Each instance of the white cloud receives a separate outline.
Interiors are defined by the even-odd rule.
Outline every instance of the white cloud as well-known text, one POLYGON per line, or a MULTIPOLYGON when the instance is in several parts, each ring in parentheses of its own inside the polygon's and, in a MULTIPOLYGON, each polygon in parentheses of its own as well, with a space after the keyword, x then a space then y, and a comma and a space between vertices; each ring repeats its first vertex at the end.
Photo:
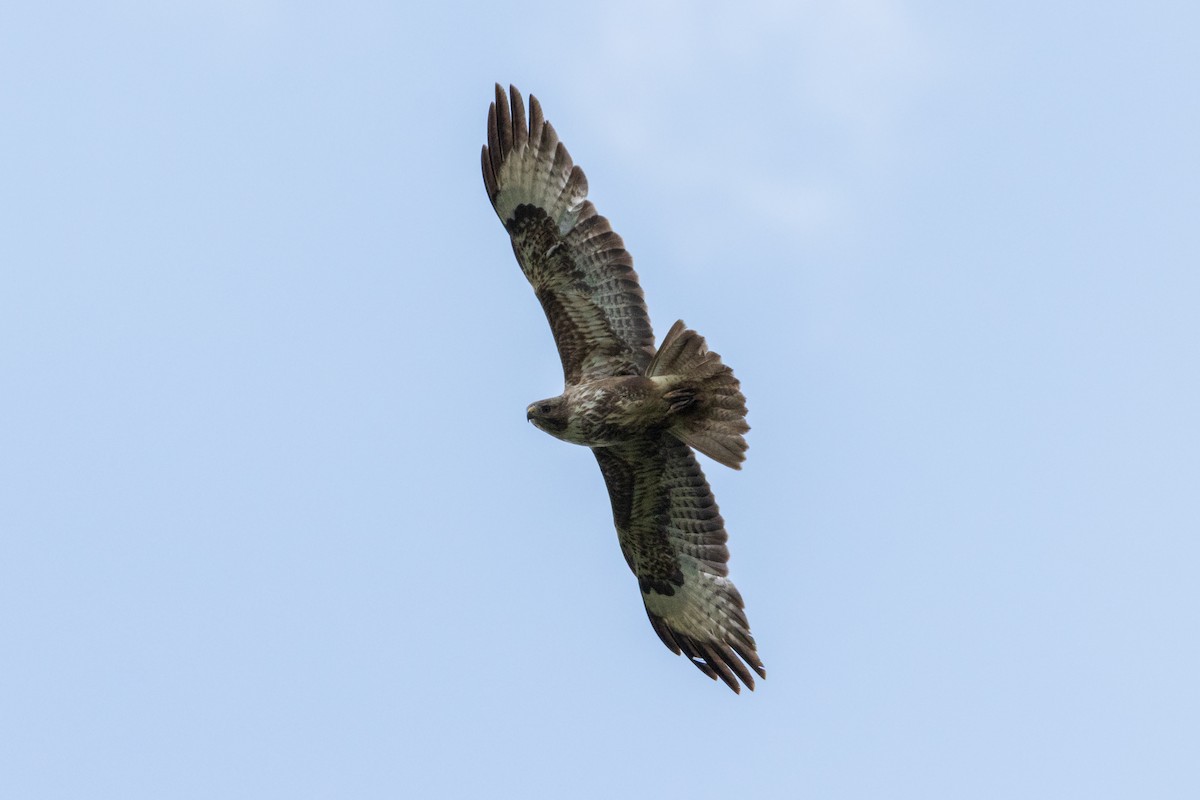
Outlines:
MULTIPOLYGON (((593 24, 594 38, 577 48, 588 77, 574 112, 659 181, 683 194, 716 196, 759 224, 777 226, 788 237, 813 235, 849 211, 845 181, 873 161, 889 158, 889 133, 929 71, 928 49, 902 0, 799 1, 776 0, 742 5, 672 1, 650 4, 622 0, 604 6, 593 24)), ((563 130, 568 145, 576 137, 563 130)))
POLYGON ((214 29, 232 38, 259 35, 269 30, 284 18, 287 10, 283 0, 178 0, 168 3, 154 2, 150 0, 121 0, 115 7, 122 10, 131 20, 197 25, 203 29, 214 29))
POLYGON ((650 111, 662 105, 664 88, 686 82, 717 88, 754 81, 759 89, 801 107, 836 117, 859 134, 866 134, 887 120, 907 98, 928 67, 925 45, 901 0, 796 1, 774 0, 748 4, 694 3, 670 0, 653 4, 622 1, 606 5, 596 24, 597 40, 589 51, 598 58, 594 73, 630 110, 650 111))

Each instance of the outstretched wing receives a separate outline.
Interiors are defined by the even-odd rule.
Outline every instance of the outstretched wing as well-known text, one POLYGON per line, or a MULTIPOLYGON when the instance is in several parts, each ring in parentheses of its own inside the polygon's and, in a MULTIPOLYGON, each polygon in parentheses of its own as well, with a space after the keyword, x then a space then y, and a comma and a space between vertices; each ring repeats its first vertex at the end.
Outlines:
POLYGON ((545 311, 557 345, 567 384, 579 383, 580 378, 640 374, 653 355, 653 335, 642 291, 622 240, 587 199, 587 182, 583 171, 575 165, 551 125, 544 120, 538 100, 531 95, 528 124, 521 95, 515 87, 510 87, 511 113, 502 88, 497 83, 496 98, 488 113, 488 143, 482 150, 482 172, 490 201, 511 236, 514 253, 545 311))
POLYGON ((690 447, 666 434, 623 445, 593 449, 606 480, 622 551, 638 581, 651 625, 667 647, 688 657, 702 672, 715 679, 719 677, 736 692, 740 691, 739 680, 752 690, 755 684, 749 668, 765 679, 765 670, 758 656, 740 594, 727 575, 727 533, 712 492, 690 447))

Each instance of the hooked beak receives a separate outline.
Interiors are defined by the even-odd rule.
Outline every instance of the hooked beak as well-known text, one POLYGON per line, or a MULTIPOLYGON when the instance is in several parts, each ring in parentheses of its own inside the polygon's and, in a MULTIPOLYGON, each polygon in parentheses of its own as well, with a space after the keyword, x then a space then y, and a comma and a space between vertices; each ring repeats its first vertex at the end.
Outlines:
POLYGON ((527 421, 532 422, 534 418, 535 414, 535 406, 532 405, 527 408, 527 421))

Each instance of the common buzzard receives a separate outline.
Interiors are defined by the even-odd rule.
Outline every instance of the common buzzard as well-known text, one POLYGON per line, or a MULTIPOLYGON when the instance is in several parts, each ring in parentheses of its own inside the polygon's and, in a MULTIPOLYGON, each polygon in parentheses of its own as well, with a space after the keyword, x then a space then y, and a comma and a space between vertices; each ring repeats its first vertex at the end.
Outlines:
POLYGON ((606 481, 621 549, 638 582, 650 623, 667 648, 685 655, 704 673, 740 693, 740 682, 754 689, 752 670, 765 677, 738 590, 727 577, 727 535, 722 517, 692 448, 735 470, 745 458, 746 406, 736 378, 698 334, 676 321, 657 350, 641 288, 622 240, 587 199, 587 182, 531 95, 527 120, 521 93, 511 86, 508 99, 499 85, 488 115, 488 143, 482 149, 482 172, 489 199, 511 238, 513 251, 547 316, 564 369, 564 393, 529 405, 526 416, 536 427, 562 440, 591 447, 606 481))

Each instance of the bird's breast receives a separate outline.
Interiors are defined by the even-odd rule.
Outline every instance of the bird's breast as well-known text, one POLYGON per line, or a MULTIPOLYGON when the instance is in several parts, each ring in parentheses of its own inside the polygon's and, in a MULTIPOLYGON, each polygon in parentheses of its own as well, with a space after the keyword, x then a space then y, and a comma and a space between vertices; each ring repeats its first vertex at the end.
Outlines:
POLYGON ((648 431, 665 423, 668 406, 654 382, 640 375, 627 377, 605 378, 580 384, 567 390, 568 422, 565 440, 594 447, 611 446, 642 436, 648 431))

